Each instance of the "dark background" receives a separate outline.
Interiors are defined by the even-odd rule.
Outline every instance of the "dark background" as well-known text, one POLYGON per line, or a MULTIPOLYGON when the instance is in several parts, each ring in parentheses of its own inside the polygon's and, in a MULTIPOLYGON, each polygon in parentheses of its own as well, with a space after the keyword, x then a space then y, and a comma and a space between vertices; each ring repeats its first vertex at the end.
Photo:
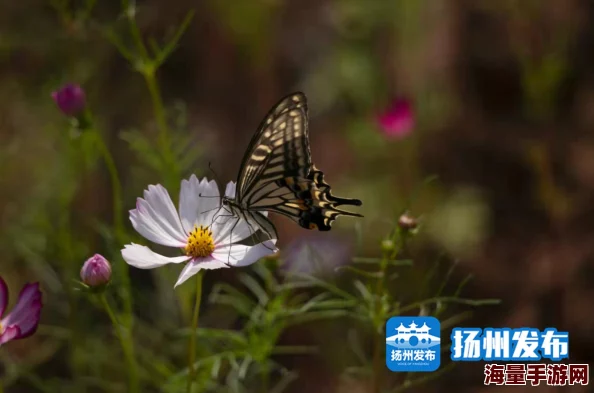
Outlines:
MULTIPOLYGON (((235 178, 244 149, 264 113, 283 95, 302 89, 309 97, 312 156, 339 195, 363 199, 363 256, 377 253, 381 237, 390 229, 385 217, 396 217, 408 196, 427 176, 438 175, 438 182, 423 191, 413 204, 412 212, 426 219, 414 252, 423 267, 443 248, 459 262, 457 281, 470 273, 475 275, 464 296, 502 299, 502 305, 479 307, 465 326, 553 327, 570 333, 570 363, 589 363, 594 349, 593 277, 594 239, 594 2, 571 0, 511 1, 436 0, 432 1, 276 0, 196 1, 138 1, 136 14, 144 36, 163 37, 192 9, 197 14, 177 49, 158 73, 165 102, 172 107, 185 107, 188 134, 195 137, 196 173, 210 177, 208 161, 223 181, 235 178), (392 140, 376 125, 376 118, 397 97, 406 97, 414 104, 416 125, 407 139, 392 140)), ((110 220, 110 180, 101 165, 81 176, 76 174, 68 157, 67 125, 50 98, 50 93, 66 81, 84 85, 88 99, 101 123, 125 185, 127 209, 146 186, 162 181, 154 174, 137 172, 137 161, 117 134, 132 127, 150 134, 154 129, 150 98, 142 79, 99 32, 107 24, 121 30, 118 3, 96 5, 92 21, 81 21, 55 9, 50 1, 23 0, 0 3, 0 256, 0 271, 15 292, 25 281, 42 279, 49 303, 60 299, 60 285, 52 271, 61 271, 64 263, 47 239, 48 228, 38 220, 55 225, 63 199, 70 205, 73 229, 86 227, 84 216, 110 220), (37 217, 52 206, 58 210, 55 216, 37 217)), ((291 391, 367 392, 366 383, 346 380, 325 360, 314 358, 285 359, 302 375, 291 391)), ((64 353, 47 344, 42 333, 30 339, 3 347, 42 375, 61 373, 64 353)), ((496 392, 510 387, 483 387, 483 363, 461 364, 442 378, 412 390, 423 392, 496 392)), ((309 233, 286 220, 278 219, 281 249, 309 233)), ((349 243, 353 237, 353 221, 345 220, 324 238, 349 243)), ((101 249, 101 240, 89 230, 79 255, 101 249)), ((47 306, 41 324, 60 324, 55 306, 47 306)), ((309 332, 290 331, 287 341, 307 339, 309 332)), ((142 286, 147 272, 133 272, 136 285, 142 286)), ((564 391, 586 391, 586 387, 562 387, 564 391)), ((555 390, 540 385, 539 391, 555 390)), ((26 388, 9 392, 31 392, 26 388)), ((516 392, 532 389, 515 387, 516 392)))

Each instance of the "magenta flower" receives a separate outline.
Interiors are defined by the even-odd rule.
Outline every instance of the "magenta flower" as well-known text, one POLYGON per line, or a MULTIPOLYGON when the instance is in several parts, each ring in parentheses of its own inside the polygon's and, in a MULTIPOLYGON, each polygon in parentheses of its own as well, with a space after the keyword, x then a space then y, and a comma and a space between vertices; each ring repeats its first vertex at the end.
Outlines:
POLYGON ((83 89, 79 85, 71 84, 67 84, 56 91, 52 92, 51 96, 61 111, 68 116, 76 116, 82 113, 86 105, 86 97, 83 89))
POLYGON ((385 136, 392 138, 399 139, 408 135, 413 129, 415 122, 412 105, 407 99, 396 99, 387 110, 378 117, 377 121, 385 136))
POLYGON ((107 284, 111 280, 112 269, 110 264, 101 254, 95 254, 84 263, 80 273, 81 281, 90 287, 99 287, 107 284))
MULTIPOLYGON (((25 338, 30 336, 37 330, 42 306, 42 294, 39 288, 39 283, 32 283, 24 286, 19 295, 17 303, 13 310, 0 320, 0 346, 8 341, 25 338)), ((0 318, 2 318, 8 304, 8 288, 4 280, 0 276, 0 318)))

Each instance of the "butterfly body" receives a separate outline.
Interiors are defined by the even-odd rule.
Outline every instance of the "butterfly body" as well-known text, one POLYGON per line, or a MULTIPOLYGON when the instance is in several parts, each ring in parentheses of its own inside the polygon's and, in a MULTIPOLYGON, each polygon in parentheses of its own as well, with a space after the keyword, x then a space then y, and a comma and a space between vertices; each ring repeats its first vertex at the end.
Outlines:
POLYGON ((324 180, 324 175, 312 162, 309 144, 307 102, 304 93, 293 93, 280 100, 265 117, 250 143, 242 161, 237 181, 235 198, 223 197, 223 204, 234 215, 255 223, 271 237, 276 237, 276 228, 262 212, 271 212, 283 215, 291 219, 306 229, 330 230, 332 222, 340 215, 361 217, 361 215, 340 209, 340 205, 362 206, 362 201, 355 199, 340 198, 332 195, 331 188, 324 180))

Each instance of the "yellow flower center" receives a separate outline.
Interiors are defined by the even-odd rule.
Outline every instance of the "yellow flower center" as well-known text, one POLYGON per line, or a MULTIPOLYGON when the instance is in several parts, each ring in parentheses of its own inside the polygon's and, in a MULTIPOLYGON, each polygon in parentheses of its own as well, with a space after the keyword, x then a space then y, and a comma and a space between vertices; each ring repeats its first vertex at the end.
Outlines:
POLYGON ((214 240, 211 233, 213 232, 202 226, 198 227, 194 225, 194 229, 190 233, 188 238, 186 247, 184 249, 185 254, 194 258, 205 257, 211 255, 215 248, 214 240))

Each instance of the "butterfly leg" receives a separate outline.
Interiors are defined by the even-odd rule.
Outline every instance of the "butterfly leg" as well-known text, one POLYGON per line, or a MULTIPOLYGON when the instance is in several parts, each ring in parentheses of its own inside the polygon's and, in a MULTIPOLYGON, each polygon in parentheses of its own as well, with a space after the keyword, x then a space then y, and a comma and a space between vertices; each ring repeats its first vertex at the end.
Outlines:
MULTIPOLYGON (((273 223, 265 216, 258 212, 250 213, 252 220, 256 223, 263 233, 265 233, 268 239, 264 239, 261 243, 262 243, 266 240, 278 239, 278 234, 276 229, 273 223)), ((263 245, 272 251, 276 251, 265 244, 263 245)))

